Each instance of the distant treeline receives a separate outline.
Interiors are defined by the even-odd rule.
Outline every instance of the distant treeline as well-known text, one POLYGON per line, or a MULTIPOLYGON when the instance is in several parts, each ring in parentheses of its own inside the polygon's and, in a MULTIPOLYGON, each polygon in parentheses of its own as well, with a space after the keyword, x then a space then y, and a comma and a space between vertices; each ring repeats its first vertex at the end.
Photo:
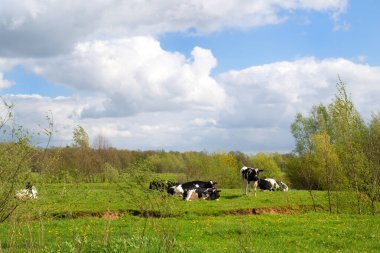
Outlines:
POLYGON ((216 180, 221 187, 230 188, 240 187, 240 178, 239 174, 241 166, 251 166, 264 169, 263 177, 272 177, 287 181, 285 170, 286 156, 277 153, 271 154, 265 154, 261 153, 254 155, 248 155, 241 152, 216 152, 212 153, 202 152, 187 152, 145 151, 120 150, 113 148, 66 147, 64 148, 50 148, 46 150, 40 150, 36 149, 31 162, 32 171, 44 177, 47 181, 54 182, 72 182, 76 181, 91 182, 108 182, 117 181, 125 174, 136 171, 147 172, 153 174, 166 173, 170 173, 176 176, 175 180, 182 181, 199 179, 200 180, 216 180))

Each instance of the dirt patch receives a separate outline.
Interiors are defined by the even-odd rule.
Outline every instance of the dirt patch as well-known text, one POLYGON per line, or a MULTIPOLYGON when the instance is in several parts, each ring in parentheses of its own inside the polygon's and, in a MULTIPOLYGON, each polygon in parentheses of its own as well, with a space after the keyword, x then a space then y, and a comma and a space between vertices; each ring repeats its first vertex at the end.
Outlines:
POLYGON ((118 219, 127 212, 119 210, 115 211, 108 210, 106 211, 86 211, 70 212, 56 213, 52 215, 53 218, 58 219, 73 219, 89 217, 93 217, 100 218, 108 220, 114 220, 118 219))
POLYGON ((228 215, 253 215, 270 214, 274 215, 278 214, 282 214, 289 215, 300 212, 300 210, 296 209, 298 210, 288 207, 277 207, 273 208, 259 208, 247 209, 243 209, 228 211, 225 213, 228 215))
POLYGON ((287 215, 294 214, 296 211, 293 209, 284 207, 278 208, 279 207, 275 208, 262 208, 252 209, 252 213, 255 215, 268 214, 275 214, 273 215, 279 214, 283 214, 287 215))
MULTIPOLYGON (((157 218, 180 217, 186 215, 187 213, 178 214, 168 213, 163 213, 158 211, 154 211, 122 210, 109 210, 105 211, 88 211, 66 212, 52 214, 51 217, 55 219, 72 219, 88 217, 94 217, 107 220, 115 220, 119 219, 123 216, 127 215, 143 217, 148 218, 157 218)), ((274 207, 252 208, 241 209, 225 211, 220 214, 223 215, 235 215, 239 216, 250 215, 260 215, 264 214, 279 215, 290 215, 305 212, 315 211, 312 206, 298 206, 292 207, 274 207)), ((315 206, 319 210, 323 210, 321 206, 315 206)), ((198 214, 199 216, 203 216, 203 214, 198 214)))
POLYGON ((109 210, 105 212, 104 213, 101 218, 107 220, 116 220, 120 218, 121 214, 119 211, 111 211, 109 210))

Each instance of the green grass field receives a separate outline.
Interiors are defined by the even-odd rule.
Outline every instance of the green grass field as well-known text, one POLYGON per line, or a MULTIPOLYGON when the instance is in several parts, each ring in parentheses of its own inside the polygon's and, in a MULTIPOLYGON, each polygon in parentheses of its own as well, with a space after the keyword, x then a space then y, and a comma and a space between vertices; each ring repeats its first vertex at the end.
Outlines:
POLYGON ((196 201, 186 202, 177 197, 150 191, 133 191, 127 186, 119 184, 85 184, 69 185, 55 184, 40 186, 38 200, 21 204, 12 218, 0 226, 0 252, 380 252, 380 215, 355 215, 354 198, 341 194, 338 204, 340 214, 328 214, 326 192, 314 192, 317 213, 314 210, 308 191, 273 192, 258 192, 256 196, 241 196, 241 189, 222 189, 221 201, 196 201))

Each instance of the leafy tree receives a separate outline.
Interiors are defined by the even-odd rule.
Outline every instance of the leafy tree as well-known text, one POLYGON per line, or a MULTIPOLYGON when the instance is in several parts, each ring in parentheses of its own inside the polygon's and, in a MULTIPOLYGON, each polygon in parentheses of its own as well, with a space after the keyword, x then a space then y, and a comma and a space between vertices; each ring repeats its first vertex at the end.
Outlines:
POLYGON ((376 211, 375 209, 376 205, 375 204, 376 201, 380 200, 380 113, 372 114, 372 119, 368 126, 367 131, 367 135, 365 148, 365 152, 367 159, 367 166, 369 169, 369 181, 368 186, 365 190, 371 201, 371 210, 374 215, 376 211))
POLYGON ((79 147, 85 149, 89 148, 89 137, 87 133, 82 126, 78 125, 74 128, 73 133, 73 143, 74 147, 79 147))
MULTIPOLYGON (((0 147, 0 222, 2 222, 9 218, 11 214, 15 211, 18 205, 22 204, 21 202, 14 198, 16 191, 25 188, 26 183, 32 179, 31 165, 30 167, 31 161, 35 153, 35 149, 30 140, 30 136, 29 131, 15 124, 13 113, 14 106, 1 98, 0 111, 0 129, 2 133, 0 147)), ((45 129, 45 132, 51 134, 50 130, 45 129)))
POLYGON ((355 108, 352 101, 345 88, 345 84, 340 80, 337 84, 337 90, 338 92, 329 107, 332 121, 333 136, 333 140, 340 160, 353 189, 355 190, 356 194, 357 209, 358 213, 361 213, 361 192, 365 184, 364 180, 368 174, 365 165, 365 160, 363 142, 365 135, 365 126, 364 122, 355 108))
MULTIPOLYGON (((326 189, 328 198, 329 208, 330 213, 332 213, 332 202, 331 191, 341 189, 340 186, 344 180, 344 177, 342 173, 339 159, 337 155, 334 147, 330 141, 330 136, 325 133, 320 134, 316 134, 312 136, 315 148, 315 158, 317 169, 320 178, 321 177, 325 180, 321 180, 324 189, 326 189)), ((337 213, 338 211, 338 203, 337 206, 337 213)))
POLYGON ((300 113, 297 114, 295 120, 291 125, 291 131, 296 141, 296 145, 295 152, 301 156, 307 153, 310 154, 314 152, 313 147, 312 135, 324 132, 331 135, 331 121, 330 116, 328 110, 324 105, 320 104, 320 105, 312 107, 309 117, 305 117, 300 113))

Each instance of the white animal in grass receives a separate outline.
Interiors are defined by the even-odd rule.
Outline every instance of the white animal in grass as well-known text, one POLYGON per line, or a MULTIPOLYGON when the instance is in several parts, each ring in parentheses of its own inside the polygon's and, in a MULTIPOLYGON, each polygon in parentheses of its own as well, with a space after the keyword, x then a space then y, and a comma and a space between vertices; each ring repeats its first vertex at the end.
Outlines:
POLYGON ((37 190, 35 186, 33 186, 28 182, 25 189, 22 189, 15 193, 17 194, 15 195, 17 199, 25 201, 25 200, 32 199, 37 199, 37 190))

